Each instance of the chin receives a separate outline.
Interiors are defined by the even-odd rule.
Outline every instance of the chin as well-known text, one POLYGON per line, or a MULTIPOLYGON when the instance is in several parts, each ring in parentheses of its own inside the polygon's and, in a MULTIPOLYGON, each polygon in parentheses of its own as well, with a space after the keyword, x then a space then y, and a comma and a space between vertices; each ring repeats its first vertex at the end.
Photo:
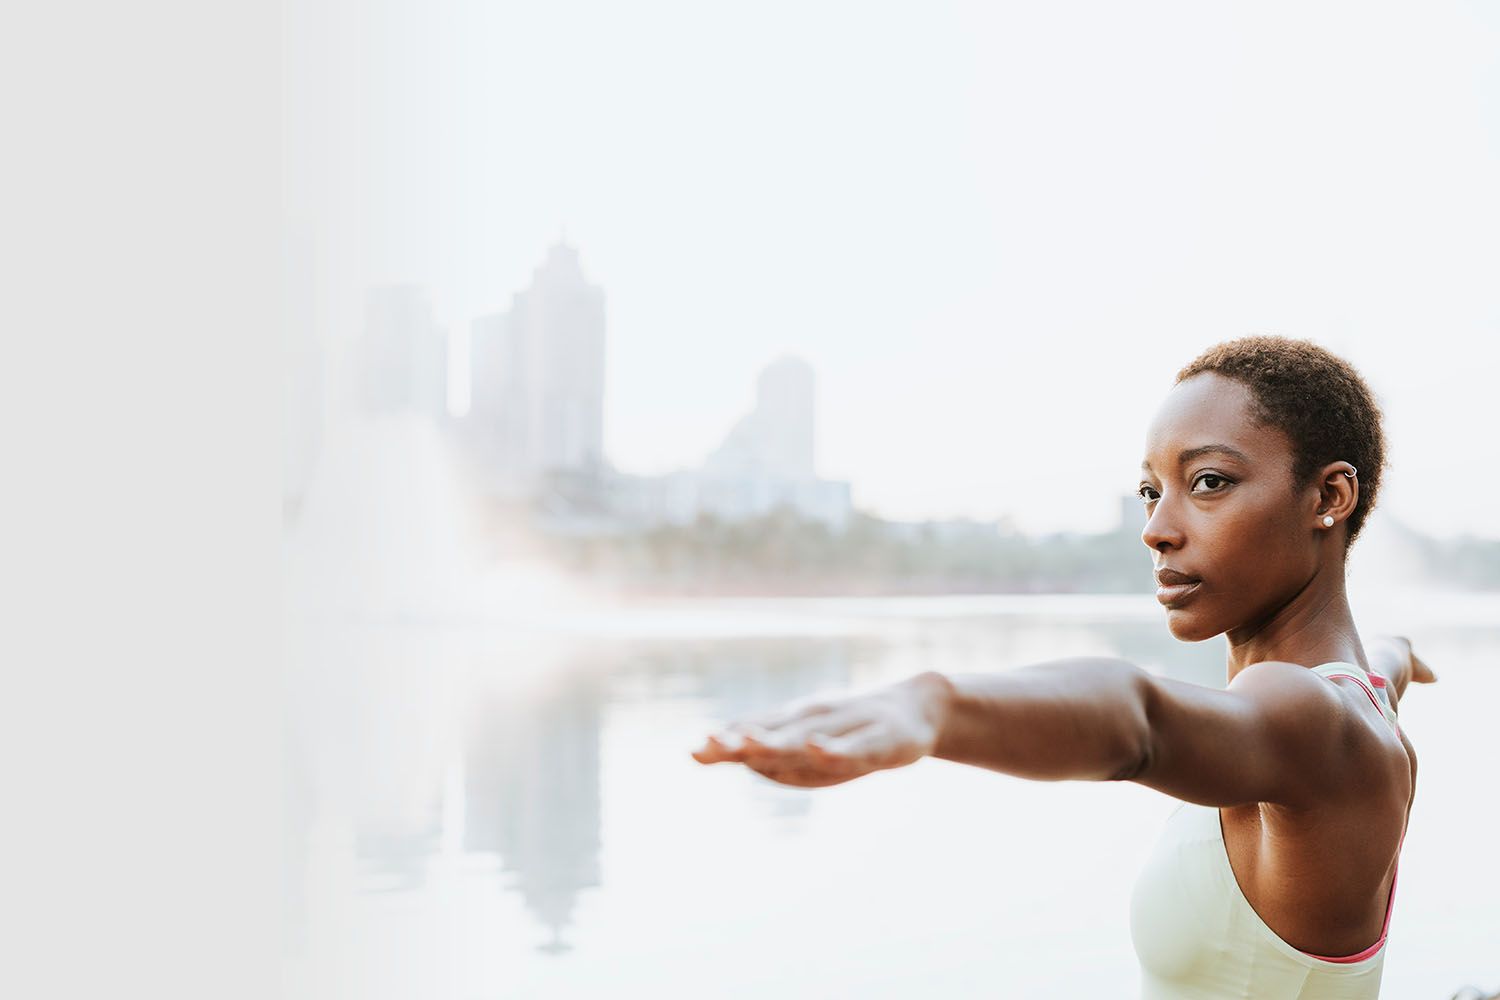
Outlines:
POLYGON ((1173 637, 1184 642, 1200 642, 1214 637, 1222 633, 1223 629, 1216 629, 1204 621, 1196 619, 1190 612, 1180 609, 1166 609, 1166 624, 1173 637))

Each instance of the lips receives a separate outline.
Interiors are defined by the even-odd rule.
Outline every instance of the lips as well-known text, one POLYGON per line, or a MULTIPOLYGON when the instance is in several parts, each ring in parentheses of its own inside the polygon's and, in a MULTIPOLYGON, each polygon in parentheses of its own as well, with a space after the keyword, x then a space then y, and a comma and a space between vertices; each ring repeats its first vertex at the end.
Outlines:
POLYGON ((1179 603, 1197 590, 1201 584, 1201 580, 1167 567, 1161 567, 1155 574, 1159 584, 1156 595, 1159 602, 1166 606, 1170 606, 1179 603))
POLYGON ((1167 586, 1197 582, 1199 579, 1167 567, 1161 567, 1156 570, 1155 575, 1159 584, 1167 586))
POLYGON ((1201 581, 1192 581, 1188 583, 1165 586, 1159 586, 1156 592, 1157 600, 1165 606, 1172 606, 1180 603, 1196 592, 1201 585, 1201 581))

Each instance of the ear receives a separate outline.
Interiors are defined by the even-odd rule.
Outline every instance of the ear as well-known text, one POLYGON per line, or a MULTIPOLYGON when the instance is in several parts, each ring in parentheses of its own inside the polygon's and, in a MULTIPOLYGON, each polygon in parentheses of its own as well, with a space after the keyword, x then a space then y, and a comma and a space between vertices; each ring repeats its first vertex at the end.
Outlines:
POLYGON ((1323 522, 1326 514, 1334 517, 1334 526, 1350 517, 1356 509, 1359 496, 1359 487, 1356 467, 1344 460, 1328 464, 1322 469, 1318 477, 1319 501, 1315 517, 1315 525, 1318 530, 1331 530, 1332 526, 1325 526, 1323 522))

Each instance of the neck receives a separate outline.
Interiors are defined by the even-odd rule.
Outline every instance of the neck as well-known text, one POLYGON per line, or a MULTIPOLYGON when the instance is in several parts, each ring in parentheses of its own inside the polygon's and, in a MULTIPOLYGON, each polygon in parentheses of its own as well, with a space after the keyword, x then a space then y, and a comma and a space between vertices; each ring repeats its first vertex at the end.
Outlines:
POLYGON ((1230 682, 1244 668, 1254 663, 1272 660, 1299 664, 1308 667, 1339 661, 1367 667, 1364 651, 1359 639, 1347 598, 1342 564, 1322 565, 1296 594, 1268 616, 1227 631, 1228 647, 1227 675, 1230 682))

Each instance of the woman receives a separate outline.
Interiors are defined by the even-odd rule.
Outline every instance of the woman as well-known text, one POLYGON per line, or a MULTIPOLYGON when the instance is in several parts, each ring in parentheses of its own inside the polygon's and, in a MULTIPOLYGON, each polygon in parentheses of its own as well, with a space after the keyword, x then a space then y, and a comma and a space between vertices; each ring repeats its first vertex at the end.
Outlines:
POLYGON ((807 787, 827 786, 932 756, 1039 780, 1130 780, 1182 799, 1134 887, 1130 920, 1144 998, 1376 998, 1401 846, 1415 788, 1416 756, 1394 713, 1408 682, 1436 679, 1402 638, 1362 644, 1345 595, 1345 556, 1375 503, 1386 451, 1380 409, 1352 366, 1312 343, 1277 337, 1246 337, 1214 346, 1182 370, 1149 428, 1139 493, 1148 513, 1141 539, 1150 550, 1169 631, 1192 643, 1226 634, 1228 688, 1220 690, 1159 677, 1125 661, 1096 657, 1061 659, 1002 673, 948 676, 932 670, 871 693, 802 700, 766 716, 730 725, 693 753, 701 763, 739 762, 778 782, 807 787))

